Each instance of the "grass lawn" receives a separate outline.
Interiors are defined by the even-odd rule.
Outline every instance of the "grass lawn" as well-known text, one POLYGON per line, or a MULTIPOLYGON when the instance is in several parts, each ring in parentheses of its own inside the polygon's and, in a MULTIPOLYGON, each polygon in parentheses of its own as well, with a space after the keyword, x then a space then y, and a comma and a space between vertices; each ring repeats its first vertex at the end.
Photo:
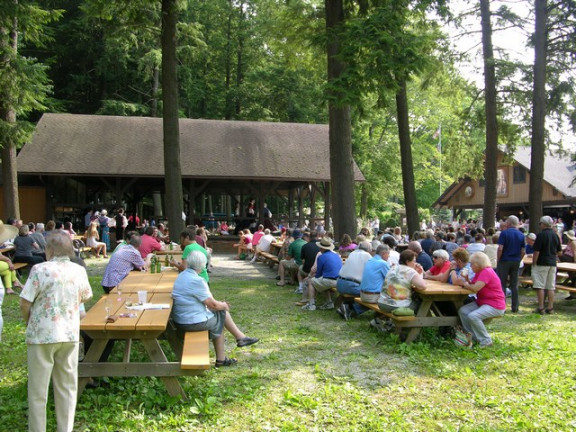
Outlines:
MULTIPOLYGON (((260 343, 245 349, 237 349, 228 334, 228 353, 239 359, 238 366, 208 371, 203 377, 180 377, 189 399, 185 402, 169 397, 161 381, 153 378, 109 378, 109 386, 85 391, 78 402, 75 430, 82 431, 446 431, 576 431, 576 371, 571 366, 576 360, 576 302, 564 302, 562 292, 557 295, 556 315, 542 316, 531 313, 535 306, 535 298, 532 292, 522 289, 521 314, 506 316, 488 325, 495 342, 491 349, 466 351, 458 348, 451 341, 439 338, 434 331, 427 331, 412 345, 401 344, 394 334, 384 335, 369 328, 371 312, 349 322, 344 321, 333 311, 303 312, 293 304, 298 298, 289 286, 277 287, 272 279, 212 278, 211 287, 216 298, 230 301, 234 319, 247 335, 262 338, 260 343)), ((27 403, 26 398, 27 373, 23 323, 19 317, 18 296, 6 296, 2 310, 5 322, 0 351, 0 429, 13 432, 26 430, 27 403)), ((100 296, 99 276, 91 276, 95 295, 100 296)), ((49 430, 55 430, 54 417, 49 413, 49 430)), ((121 356, 122 345, 118 349, 114 356, 121 356)))

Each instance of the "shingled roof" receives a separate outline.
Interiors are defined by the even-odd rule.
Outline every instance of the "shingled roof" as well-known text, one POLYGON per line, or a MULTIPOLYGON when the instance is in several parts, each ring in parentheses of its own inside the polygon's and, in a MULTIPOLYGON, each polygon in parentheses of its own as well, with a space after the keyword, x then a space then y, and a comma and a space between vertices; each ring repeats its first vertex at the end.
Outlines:
MULTIPOLYGON (((238 179, 297 181, 330 181, 328 125, 185 119, 180 119, 180 136, 182 176, 186 178, 238 179)), ((162 118, 57 114, 44 114, 37 126, 31 141, 23 147, 18 156, 18 170, 20 174, 137 177, 164 177, 162 118)), ((355 181, 363 181, 364 177, 354 163, 355 181)))

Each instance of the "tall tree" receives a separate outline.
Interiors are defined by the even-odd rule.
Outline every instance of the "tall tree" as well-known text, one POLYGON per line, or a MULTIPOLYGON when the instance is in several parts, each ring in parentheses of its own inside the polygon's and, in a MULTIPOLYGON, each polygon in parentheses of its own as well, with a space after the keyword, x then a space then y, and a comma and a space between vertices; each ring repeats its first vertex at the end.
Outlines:
POLYGON ((177 54, 177 29, 178 17, 177 0, 162 0, 162 35, 161 39, 162 49, 163 126, 164 146, 165 188, 166 199, 165 206, 171 232, 175 235, 182 231, 184 224, 182 219, 183 209, 183 199, 180 156, 178 101, 177 54))
POLYGON ((484 71, 485 99, 486 133, 485 182, 483 215, 485 228, 495 227, 496 201, 497 160, 498 144, 497 98, 496 87, 496 82, 495 63, 492 40, 492 30, 490 6, 490 0, 480 0, 482 36, 484 71))
POLYGON ((532 125, 530 182, 529 189, 530 221, 530 231, 537 232, 539 219, 543 216, 542 200, 542 183, 544 175, 545 141, 545 120, 547 112, 546 103, 546 73, 547 51, 547 0, 535 0, 535 18, 534 47, 535 54, 534 65, 533 106, 532 125))
POLYGON ((29 137, 33 129, 32 124, 27 121, 27 117, 33 110, 42 110, 48 94, 51 89, 46 73, 46 68, 34 59, 20 54, 18 48, 30 43, 42 46, 49 38, 46 28, 47 23, 60 17, 60 11, 47 11, 26 0, 11 0, 0 3, 0 144, 2 148, 3 181, 4 191, 4 212, 7 216, 20 217, 16 157, 16 151, 29 137))
POLYGON ((342 43, 341 36, 343 32, 345 20, 343 0, 325 0, 325 4, 327 39, 327 53, 329 121, 330 163, 332 204, 332 214, 335 234, 337 239, 346 233, 352 235, 357 229, 355 206, 354 176, 352 151, 350 107, 342 87, 333 85, 342 78, 346 65, 339 57, 342 43))

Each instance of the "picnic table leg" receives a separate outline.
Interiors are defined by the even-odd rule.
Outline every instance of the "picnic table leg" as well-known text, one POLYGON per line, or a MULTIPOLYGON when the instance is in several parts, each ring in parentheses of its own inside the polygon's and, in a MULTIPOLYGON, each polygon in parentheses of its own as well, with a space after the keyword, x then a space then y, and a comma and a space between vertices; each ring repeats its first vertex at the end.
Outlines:
MULTIPOLYGON (((430 314, 430 310, 433 304, 433 300, 425 299, 420 306, 416 314, 416 317, 425 317, 430 314)), ((404 343, 408 344, 414 341, 418 337, 421 332, 422 328, 420 327, 411 327, 406 334, 404 339, 404 343)))
MULTIPOLYGON (((155 362, 159 362, 164 363, 168 362, 168 361, 157 339, 141 339, 142 342, 151 360, 155 362)), ((170 396, 181 396, 183 400, 187 400, 188 398, 180 384, 177 377, 161 377, 161 378, 165 385, 170 396)))
MULTIPOLYGON (((94 339, 88 351, 85 356, 84 361, 87 363, 98 362, 109 340, 107 339, 94 339)), ((78 382, 77 398, 79 399, 86 386, 86 384, 90 381, 91 377, 79 377, 78 382)), ((83 368, 82 367, 82 362, 79 362, 79 369, 83 368)), ((102 363, 103 366, 106 363, 102 363)))

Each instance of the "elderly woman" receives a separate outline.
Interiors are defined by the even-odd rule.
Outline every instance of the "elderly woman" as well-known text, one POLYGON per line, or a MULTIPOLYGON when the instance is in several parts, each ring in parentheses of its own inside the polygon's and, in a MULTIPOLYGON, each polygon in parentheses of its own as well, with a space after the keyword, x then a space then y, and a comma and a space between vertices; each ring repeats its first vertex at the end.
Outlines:
POLYGON ((492 346, 492 340, 486 329, 483 320, 494 317, 502 316, 505 312, 506 306, 505 296, 502 290, 500 279, 496 273, 491 267, 490 260, 487 255, 481 252, 477 252, 472 255, 470 259, 471 267, 475 275, 472 279, 466 277, 467 280, 463 286, 468 289, 476 293, 476 300, 461 307, 458 312, 465 331, 471 333, 472 339, 476 341, 481 348, 492 346))
POLYGON ((260 339, 248 337, 238 329, 229 312, 230 306, 227 302, 218 301, 214 299, 206 282, 198 275, 206 266, 207 261, 205 255, 198 251, 194 251, 186 258, 188 268, 177 277, 172 294, 173 300, 172 319, 179 330, 184 332, 193 331, 202 331, 207 330, 213 343, 216 354, 215 367, 235 365, 237 359, 225 357, 225 340, 223 331, 224 327, 235 337, 238 347, 245 347, 257 343, 260 339))
POLYGON ((447 251, 443 249, 437 249, 432 253, 433 266, 429 270, 424 273, 423 277, 427 279, 445 282, 447 281, 451 267, 449 259, 449 255, 447 251))
POLYGON ((453 255, 454 260, 451 264, 450 270, 447 277, 447 282, 453 285, 463 286, 467 282, 466 277, 467 275, 470 281, 474 278, 474 273, 471 268, 471 264, 469 262, 469 254, 467 250, 463 248, 458 248, 454 250, 453 255))
POLYGON ((385 312, 392 312, 399 307, 408 308, 416 311, 419 305, 412 297, 413 287, 419 290, 426 290, 426 284, 422 277, 423 271, 422 266, 416 262, 417 254, 413 251, 408 249, 400 253, 399 265, 394 268, 387 273, 378 303, 379 308, 385 312))

